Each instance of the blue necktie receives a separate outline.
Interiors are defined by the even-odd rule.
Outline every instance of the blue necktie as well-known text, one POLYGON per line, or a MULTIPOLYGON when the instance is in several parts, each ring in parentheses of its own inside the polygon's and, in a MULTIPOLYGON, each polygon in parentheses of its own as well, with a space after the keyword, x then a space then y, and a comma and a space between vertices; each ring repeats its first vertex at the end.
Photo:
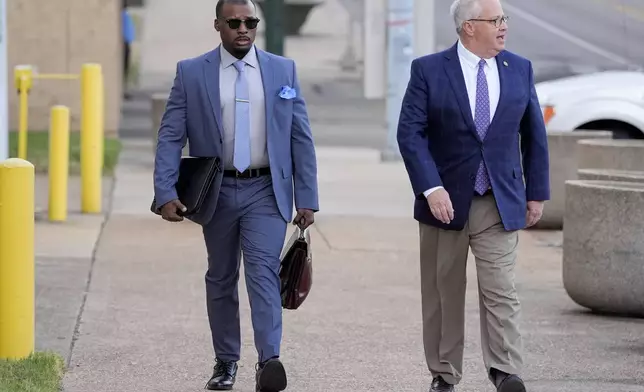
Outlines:
POLYGON ((233 64, 238 72, 238 76, 236 80, 235 89, 235 129, 233 166, 240 172, 244 172, 250 165, 250 106, 248 86, 245 73, 245 61, 239 60, 233 64))
MULTIPOLYGON (((484 139, 490 124, 490 106, 488 86, 484 70, 486 63, 482 58, 479 63, 476 92, 475 115, 475 124, 477 132, 481 140, 484 139)), ((476 175, 475 188, 476 192, 482 195, 490 188, 490 181, 486 166, 482 159, 476 175)))

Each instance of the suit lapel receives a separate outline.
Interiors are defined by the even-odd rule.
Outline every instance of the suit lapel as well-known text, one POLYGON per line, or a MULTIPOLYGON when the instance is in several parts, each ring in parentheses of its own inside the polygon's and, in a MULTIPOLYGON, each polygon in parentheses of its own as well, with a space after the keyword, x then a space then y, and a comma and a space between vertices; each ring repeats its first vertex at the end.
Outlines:
POLYGON ((494 117, 491 119, 490 130, 499 117, 500 118, 504 109, 508 106, 508 100, 510 99, 509 88, 512 75, 511 74, 511 70, 509 68, 510 64, 504 59, 503 51, 496 56, 496 61, 499 75, 500 89, 499 102, 498 102, 494 117))
POLYGON ((451 85, 464 119, 468 126, 475 134, 478 138, 475 125, 472 116, 471 109, 462 70, 457 52, 457 45, 455 45, 446 52, 445 57, 444 68, 448 76, 451 85))
POLYGON ((222 118, 220 98, 219 75, 221 57, 219 48, 218 47, 206 56, 203 68, 206 87, 211 107, 215 117, 216 123, 220 136, 223 135, 222 126, 222 118))
POLYGON ((257 48, 256 51, 261 74, 263 83, 263 87, 265 99, 266 125, 267 133, 270 129, 270 125, 272 124, 273 116, 273 109, 276 97, 275 74, 275 70, 271 63, 271 59, 269 55, 261 49, 257 48))

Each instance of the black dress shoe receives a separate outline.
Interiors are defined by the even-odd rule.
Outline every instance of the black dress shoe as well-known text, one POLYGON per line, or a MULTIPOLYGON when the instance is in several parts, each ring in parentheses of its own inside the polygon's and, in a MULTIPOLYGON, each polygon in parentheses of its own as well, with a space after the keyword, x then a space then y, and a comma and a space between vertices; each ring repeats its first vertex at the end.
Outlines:
POLYGON ((276 358, 272 358, 258 365, 256 375, 256 392, 280 392, 287 388, 287 379, 284 367, 280 360, 276 358))
POLYGON ((525 386, 522 380, 519 376, 515 375, 506 375, 497 385, 497 392, 526 392, 525 386))
POLYGON ((446 382, 441 376, 436 376, 433 380, 431 385, 430 392, 454 392, 455 390, 453 385, 446 382))
POLYGON ((213 371, 213 375, 206 385, 206 390, 232 390, 236 377, 238 366, 235 361, 224 361, 217 359, 213 371))

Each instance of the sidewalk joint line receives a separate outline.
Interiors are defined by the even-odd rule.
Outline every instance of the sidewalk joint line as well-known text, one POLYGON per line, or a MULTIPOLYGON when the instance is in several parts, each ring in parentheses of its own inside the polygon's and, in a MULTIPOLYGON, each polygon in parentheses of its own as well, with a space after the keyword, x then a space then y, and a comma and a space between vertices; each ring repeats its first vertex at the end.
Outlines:
POLYGON ((107 206, 101 226, 96 240, 92 252, 89 270, 83 295, 73 332, 68 354, 66 360, 65 369, 69 368, 72 360, 76 342, 80 336, 80 327, 92 281, 94 265, 95 266, 97 251, 100 244, 105 227, 110 219, 113 207, 114 193, 118 179, 115 175, 114 175, 109 193, 107 206))

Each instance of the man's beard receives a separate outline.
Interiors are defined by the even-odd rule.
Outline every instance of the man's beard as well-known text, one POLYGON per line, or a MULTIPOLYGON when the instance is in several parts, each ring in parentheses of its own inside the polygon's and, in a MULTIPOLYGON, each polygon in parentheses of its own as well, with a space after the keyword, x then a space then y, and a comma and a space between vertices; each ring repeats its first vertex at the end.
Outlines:
POLYGON ((252 45, 250 45, 250 46, 246 48, 242 48, 234 47, 231 52, 232 55, 239 59, 241 59, 246 56, 252 47, 252 45))

